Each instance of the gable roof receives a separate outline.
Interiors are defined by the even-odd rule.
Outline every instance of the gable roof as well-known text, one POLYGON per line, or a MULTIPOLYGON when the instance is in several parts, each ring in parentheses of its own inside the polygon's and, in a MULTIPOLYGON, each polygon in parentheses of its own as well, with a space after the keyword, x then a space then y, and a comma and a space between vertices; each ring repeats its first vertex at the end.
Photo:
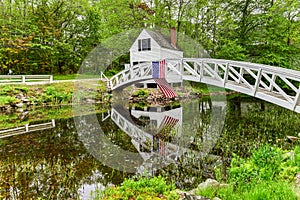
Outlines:
POLYGON ((158 43, 158 45, 164 48, 172 50, 180 51, 176 46, 172 45, 171 41, 170 36, 167 36, 162 34, 158 32, 152 31, 148 29, 144 29, 152 38, 153 39, 158 43))

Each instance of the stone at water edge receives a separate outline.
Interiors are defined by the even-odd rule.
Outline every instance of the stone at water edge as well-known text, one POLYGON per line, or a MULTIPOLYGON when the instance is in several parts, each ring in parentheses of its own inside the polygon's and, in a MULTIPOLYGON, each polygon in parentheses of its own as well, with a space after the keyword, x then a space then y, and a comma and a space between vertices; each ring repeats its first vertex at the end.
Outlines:
POLYGON ((179 196, 179 199, 182 200, 211 200, 208 198, 196 195, 192 192, 190 190, 190 192, 178 190, 176 190, 176 192, 179 196))
POLYGON ((208 187, 217 188, 221 188, 228 187, 228 184, 220 183, 217 181, 213 179, 208 178, 207 180, 206 178, 206 181, 199 184, 197 188, 198 191, 199 189, 202 190, 207 188, 208 187))
POLYGON ((300 189, 300 173, 298 173, 295 177, 295 182, 296 186, 300 189))
POLYGON ((27 119, 29 117, 29 113, 27 110, 26 112, 22 112, 18 117, 18 119, 22 121, 23 120, 27 119))
POLYGON ((22 108, 24 104, 21 102, 14 105, 18 108, 22 108))
POLYGON ((208 187, 219 187, 220 183, 217 181, 213 179, 208 178, 207 180, 206 178, 206 181, 199 184, 197 188, 197 189, 201 189, 202 190, 207 188, 208 187))
POLYGON ((292 143, 293 142, 299 139, 298 137, 292 136, 286 136, 288 140, 289 139, 292 143))
POLYGON ((300 200, 300 173, 299 173, 295 176, 294 180, 295 178, 295 186, 294 190, 296 194, 298 200, 299 198, 300 200))

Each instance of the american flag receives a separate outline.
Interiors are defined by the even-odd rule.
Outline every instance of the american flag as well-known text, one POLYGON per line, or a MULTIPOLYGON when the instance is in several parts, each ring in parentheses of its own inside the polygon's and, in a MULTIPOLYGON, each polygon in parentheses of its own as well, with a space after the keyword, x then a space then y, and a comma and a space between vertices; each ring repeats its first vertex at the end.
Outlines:
POLYGON ((163 139, 159 139, 159 153, 163 156, 165 157, 166 155, 166 148, 165 150, 166 144, 164 140, 168 139, 163 137, 167 135, 171 132, 171 131, 174 126, 178 123, 179 119, 174 118, 169 116, 165 116, 159 128, 158 135, 161 135, 161 138, 163 138, 163 139))
POLYGON ((165 78, 166 62, 167 61, 163 60, 161 61, 157 62, 159 61, 152 62, 152 69, 153 67, 152 73, 152 77, 155 78, 165 78))
POLYGON ((159 88, 162 92, 164 96, 168 98, 172 98, 178 96, 176 93, 169 84, 166 80, 167 79, 161 78, 159 79, 154 79, 154 80, 157 84, 159 88))
POLYGON ((174 126, 178 123, 179 119, 174 118, 166 115, 163 120, 159 128, 159 133, 160 133, 164 132, 162 133, 170 132, 174 126))
POLYGON ((164 60, 160 61, 158 61, 152 62, 152 76, 157 84, 159 88, 162 92, 165 97, 170 98, 176 97, 177 95, 170 85, 168 83, 165 78, 166 70, 166 61, 164 60))
POLYGON ((163 140, 159 139, 159 153, 164 157, 166 157, 165 142, 163 140))

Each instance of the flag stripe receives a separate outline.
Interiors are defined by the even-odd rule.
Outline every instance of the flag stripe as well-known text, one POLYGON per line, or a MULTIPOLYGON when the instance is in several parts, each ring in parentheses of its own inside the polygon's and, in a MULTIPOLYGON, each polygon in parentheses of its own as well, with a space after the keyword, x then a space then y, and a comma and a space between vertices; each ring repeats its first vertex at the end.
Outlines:
POLYGON ((165 146, 165 142, 163 140, 159 140, 159 153, 163 156, 165 157, 166 155, 165 146))
POLYGON ((160 76, 158 77, 162 78, 165 78, 165 64, 166 64, 165 60, 161 60, 163 61, 160 61, 159 66, 160 64, 160 76))
POLYGON ((165 129, 169 129, 170 131, 178 122, 180 120, 169 116, 165 116, 159 128, 159 132, 165 129))
POLYGON ((162 92, 164 96, 168 98, 172 98, 178 96, 169 84, 165 79, 154 79, 157 84, 159 88, 162 92))
POLYGON ((155 78, 165 78, 166 66, 166 61, 164 60, 160 61, 153 61, 152 64, 152 77, 155 78))
POLYGON ((165 78, 166 74, 166 61, 164 60, 160 61, 153 61, 152 64, 152 79, 153 77, 155 81, 165 97, 170 98, 176 97, 177 95, 175 92, 166 80, 165 78))
MULTIPOLYGON (((164 116, 164 118, 159 128, 158 134, 159 133, 160 133, 164 131, 169 131, 167 132, 171 131, 174 126, 178 123, 179 119, 174 118, 169 116, 164 116)), ((166 145, 164 141, 160 139, 159 140, 159 153, 164 156, 166 156, 166 148, 165 150, 166 145)))

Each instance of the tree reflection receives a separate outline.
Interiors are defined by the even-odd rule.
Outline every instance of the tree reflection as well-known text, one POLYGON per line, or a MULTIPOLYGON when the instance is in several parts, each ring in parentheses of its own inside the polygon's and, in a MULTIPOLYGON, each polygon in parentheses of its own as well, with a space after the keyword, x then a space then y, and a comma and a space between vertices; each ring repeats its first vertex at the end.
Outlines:
POLYGON ((0 197, 8 199, 36 199, 40 198, 49 199, 78 199, 80 195, 78 189, 84 184, 102 183, 104 186, 111 182, 116 184, 121 182, 126 174, 122 172, 116 171, 104 166, 87 153, 81 142, 77 140, 77 136, 74 124, 73 119, 67 119, 65 120, 57 120, 55 129, 36 132, 8 138, 1 140, 0 163, 0 197))

